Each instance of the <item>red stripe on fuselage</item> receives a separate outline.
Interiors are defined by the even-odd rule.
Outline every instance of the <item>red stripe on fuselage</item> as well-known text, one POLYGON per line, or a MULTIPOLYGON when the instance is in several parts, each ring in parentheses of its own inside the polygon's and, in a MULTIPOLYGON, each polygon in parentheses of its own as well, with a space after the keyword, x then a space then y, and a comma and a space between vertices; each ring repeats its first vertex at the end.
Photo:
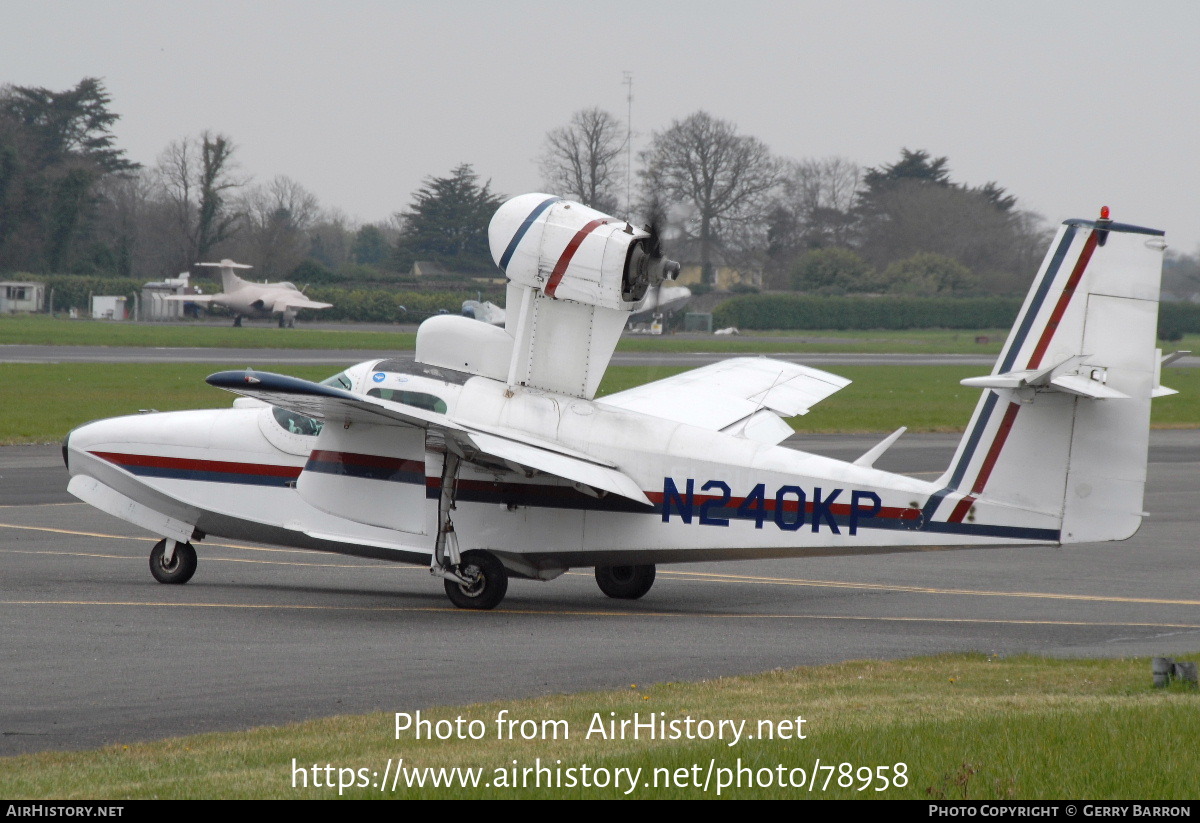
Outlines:
POLYGON ((154 455, 146 455, 104 452, 88 452, 95 456, 117 465, 180 470, 216 472, 290 478, 297 478, 302 468, 295 466, 288 466, 169 457, 154 455))
POLYGON ((1045 327, 1027 366, 1028 369, 1035 369, 1039 367, 1048 346, 1087 266, 1098 241, 1098 233, 1093 230, 1085 242, 1084 247, 1045 327))
POLYGON ((586 236, 602 225, 616 220, 613 218, 605 218, 591 221, 581 228, 566 246, 555 266, 545 288, 545 293, 552 298, 570 262, 586 236))

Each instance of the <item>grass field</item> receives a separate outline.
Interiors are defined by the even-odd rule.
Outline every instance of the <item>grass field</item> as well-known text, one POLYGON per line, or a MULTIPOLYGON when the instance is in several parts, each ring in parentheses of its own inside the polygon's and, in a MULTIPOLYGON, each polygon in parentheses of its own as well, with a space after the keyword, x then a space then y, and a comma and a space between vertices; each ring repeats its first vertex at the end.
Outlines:
POLYGON ((342 331, 305 328, 285 329, 259 324, 235 328, 231 325, 213 326, 185 323, 149 324, 69 319, 42 315, 0 316, 0 345, 47 345, 193 348, 278 348, 342 350, 349 349, 375 350, 382 353, 414 349, 415 334, 402 332, 342 331))
POLYGON ((451 738, 416 740, 411 729, 397 733, 395 712, 333 718, 290 726, 106 747, 93 751, 0 758, 0 796, 32 799, 223 798, 611 798, 726 798, 1089 799, 1195 799, 1200 751, 1189 743, 1200 730, 1200 694, 1185 686, 1152 689, 1148 660, 1056 660, 971 654, 885 662, 852 662, 697 683, 634 684, 616 691, 427 710, 421 716, 451 738), (386 772, 395 777, 401 757, 406 769, 478 769, 478 788, 406 788, 406 775, 377 788, 386 772), (636 718, 677 722, 667 739, 600 737, 595 722, 636 718), (735 746, 728 724, 724 739, 700 740, 701 720, 747 722, 735 746), (568 786, 568 774, 581 784, 586 763, 595 782, 621 774, 621 786, 568 786), (524 788, 539 760, 558 787, 524 788), (503 736, 496 718, 519 721, 503 736), (462 738, 450 730, 461 717, 462 738))
MULTIPOLYGON (((134 413, 142 409, 168 410, 227 407, 234 396, 203 383, 206 375, 245 364, 0 364, 0 444, 56 442, 77 425, 95 419, 134 413)), ((987 371, 978 367, 930 366, 899 368, 887 366, 847 366, 837 371, 855 382, 802 416, 788 421, 800 432, 885 432, 906 424, 911 431, 960 431, 966 426, 980 392, 960 386, 958 381, 987 371)), ((1154 401, 1152 420, 1154 426, 1176 428, 1200 426, 1200 369, 1167 369, 1163 381, 1181 394, 1154 401)), ((683 371, 677 367, 610 367, 601 386, 600 396, 683 371)), ((287 372, 306 379, 321 380, 336 370, 327 366, 289 366, 287 372)))
MULTIPOLYGON (((381 352, 413 350, 416 336, 412 332, 349 331, 300 328, 283 330, 260 324, 241 328, 180 323, 142 324, 70 319, 40 315, 0 316, 0 344, 220 348, 281 348, 343 350, 349 349, 370 350, 381 352)), ((997 354, 1008 331, 995 329, 976 331, 921 329, 904 331, 872 331, 836 330, 753 332, 737 337, 688 335, 652 337, 625 336, 618 345, 618 351, 715 352, 732 354, 811 353, 934 353, 997 354)), ((1163 344, 1164 350, 1185 349, 1200 352, 1200 335, 1190 335, 1173 344, 1163 344)))

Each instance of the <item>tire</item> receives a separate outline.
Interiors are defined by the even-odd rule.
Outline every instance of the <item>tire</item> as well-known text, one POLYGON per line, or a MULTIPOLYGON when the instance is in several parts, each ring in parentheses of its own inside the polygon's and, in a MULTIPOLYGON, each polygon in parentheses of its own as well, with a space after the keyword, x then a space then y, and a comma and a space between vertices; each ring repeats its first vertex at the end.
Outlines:
POLYGON ((596 567, 595 572, 596 581, 602 592, 610 598, 621 599, 639 599, 650 590, 655 580, 656 570, 654 564, 634 565, 596 567))
POLYGON ((156 543, 150 554, 149 562, 151 573, 158 582, 165 584, 185 584, 191 579, 197 569, 197 557, 194 547, 189 543, 177 543, 171 563, 167 565, 163 561, 166 545, 165 539, 156 543))
POLYGON ((501 603, 506 593, 508 584, 507 572, 500 561, 488 551, 472 550, 463 554, 458 570, 465 577, 475 576, 475 582, 470 585, 461 584, 454 580, 446 579, 444 583, 446 594, 454 605, 462 609, 491 610, 501 603))

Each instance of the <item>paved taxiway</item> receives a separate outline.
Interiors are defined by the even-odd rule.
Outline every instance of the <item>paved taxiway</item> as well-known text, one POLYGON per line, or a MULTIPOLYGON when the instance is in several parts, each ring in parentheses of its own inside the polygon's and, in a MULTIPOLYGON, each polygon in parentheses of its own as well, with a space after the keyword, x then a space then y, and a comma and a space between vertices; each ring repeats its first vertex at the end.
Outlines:
MULTIPOLYGON (((890 658, 951 651, 1109 656, 1200 653, 1200 591, 1196 590, 1200 505, 1200 431, 1154 432, 1146 509, 1154 514, 1130 542, 1049 549, 990 549, 662 567, 655 588, 642 601, 623 603, 604 598, 586 569, 549 583, 514 581, 500 610, 480 613, 455 610, 424 569, 209 539, 200 546, 200 570, 186 587, 159 586, 150 576, 146 559, 154 538, 65 495, 66 475, 55 447, 0 448, 0 754, 81 747, 375 710, 407 711, 428 706, 696 679, 858 658, 890 658)), ((918 434, 901 439, 879 467, 908 472, 936 472, 948 462, 956 437, 918 434)), ((873 444, 874 437, 826 436, 803 440, 813 451, 851 459, 873 444)))

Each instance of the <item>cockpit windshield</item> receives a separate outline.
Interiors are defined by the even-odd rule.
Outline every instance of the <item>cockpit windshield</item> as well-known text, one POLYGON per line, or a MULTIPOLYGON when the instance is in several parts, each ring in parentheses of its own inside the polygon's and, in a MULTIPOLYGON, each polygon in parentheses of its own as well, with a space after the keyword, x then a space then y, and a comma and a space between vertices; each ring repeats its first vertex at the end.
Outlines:
POLYGON ((303 436, 315 436, 319 434, 323 426, 323 422, 319 420, 278 407, 272 407, 273 418, 283 429, 291 433, 303 436))
MULTIPOLYGON (((315 436, 319 434, 323 426, 323 421, 278 407, 273 407, 272 412, 274 419, 285 431, 302 436, 315 436)), ((350 391, 353 384, 351 379, 344 370, 322 381, 319 384, 350 391)))

